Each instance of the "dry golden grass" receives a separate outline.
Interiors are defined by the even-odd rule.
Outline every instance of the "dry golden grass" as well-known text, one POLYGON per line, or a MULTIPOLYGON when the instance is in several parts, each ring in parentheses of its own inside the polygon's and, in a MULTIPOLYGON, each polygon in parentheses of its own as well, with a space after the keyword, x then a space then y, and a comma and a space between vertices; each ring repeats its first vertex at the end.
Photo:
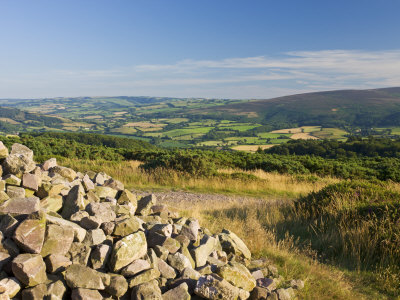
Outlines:
POLYGON ((309 134, 310 133, 296 133, 294 134, 289 138, 297 140, 298 139, 308 140, 310 139, 317 140, 318 138, 309 134))
POLYGON ((305 177, 298 177, 273 173, 267 173, 261 170, 250 171, 234 170, 220 170, 220 174, 230 174, 240 172, 256 176, 259 180, 250 180, 231 178, 224 176, 217 176, 209 178, 205 177, 200 177, 196 178, 184 173, 171 170, 157 169, 153 171, 145 171, 138 167, 142 164, 137 161, 129 161, 117 162, 68 159, 62 164, 83 172, 88 170, 99 171, 103 171, 115 178, 125 183, 127 187, 138 189, 178 189, 190 191, 210 193, 220 193, 250 196, 261 198, 269 198, 271 195, 283 197, 294 197, 307 194, 312 191, 316 191, 331 183, 338 182, 338 180, 333 178, 322 178, 316 177, 310 180, 305 177))
POLYGON ((266 230, 265 223, 277 223, 283 217, 279 209, 282 203, 276 202, 272 203, 268 202, 250 201, 244 204, 220 202, 193 205, 190 200, 181 202, 177 205, 174 201, 174 207, 180 210, 183 215, 191 216, 199 219, 201 224, 213 232, 219 232, 225 228, 233 231, 243 239, 255 257, 265 257, 278 266, 280 272, 286 280, 295 279, 303 279, 306 283, 306 288, 297 296, 301 299, 381 299, 379 294, 376 298, 373 294, 363 295, 354 289, 351 282, 342 271, 319 263, 308 255, 297 250, 294 240, 289 236, 279 242, 274 230, 266 230))
POLYGON ((240 151, 243 151, 256 152, 260 147, 262 150, 271 148, 272 147, 276 145, 272 145, 270 144, 268 145, 241 145, 233 147, 232 148, 232 149, 240 151))

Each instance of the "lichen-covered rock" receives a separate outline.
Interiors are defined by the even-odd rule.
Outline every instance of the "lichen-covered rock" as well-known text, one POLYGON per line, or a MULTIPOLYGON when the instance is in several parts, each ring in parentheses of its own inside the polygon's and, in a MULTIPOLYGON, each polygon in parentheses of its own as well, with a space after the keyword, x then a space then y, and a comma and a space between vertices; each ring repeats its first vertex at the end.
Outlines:
POLYGON ((139 285, 133 288, 131 294, 131 300, 163 300, 160 288, 157 281, 153 280, 139 285))
POLYGON ((214 275, 208 275, 200 278, 197 282, 195 290, 195 294, 207 299, 213 300, 222 299, 222 300, 239 299, 240 300, 249 298, 250 294, 249 292, 240 289, 230 284, 230 283, 218 276, 213 274, 214 275))
POLYGON ((141 272, 147 270, 151 268, 151 266, 149 262, 145 260, 141 259, 138 259, 136 260, 124 268, 122 269, 121 274, 126 277, 132 277, 141 272))
POLYGON ((193 250, 194 259, 196 264, 196 267, 201 267, 205 265, 208 257, 214 250, 217 242, 215 238, 207 236, 206 236, 198 247, 193 250))
POLYGON ((19 254, 12 262, 12 271, 15 277, 26 286, 34 286, 43 283, 47 280, 46 270, 46 266, 42 258, 39 254, 19 254))
POLYGON ((256 285, 256 281, 251 274, 247 268, 243 265, 239 263, 233 262, 229 262, 228 264, 223 266, 218 269, 217 274, 235 286, 250 292, 253 290, 256 285))
POLYGON ((40 253, 44 257, 50 254, 57 255, 62 255, 62 256, 66 255, 69 250, 74 239, 74 230, 70 227, 63 227, 58 225, 52 224, 48 224, 44 242, 44 243, 40 253))
POLYGON ((45 236, 46 226, 46 218, 44 213, 40 212, 37 212, 32 214, 25 220, 19 224, 14 233, 13 238, 16 243, 20 248, 26 252, 31 253, 37 254, 41 252, 45 236))
POLYGON ((133 234, 128 235, 115 243, 112 252, 111 259, 110 263, 112 271, 117 271, 128 265, 135 260, 143 257, 147 252, 147 243, 145 235, 143 232, 140 231, 133 234))
POLYGON ((72 242, 71 246, 67 255, 74 265, 75 264, 80 264, 86 266, 88 263, 91 251, 91 247, 81 243, 77 242, 72 242))
POLYGON ((73 290, 71 296, 71 300, 102 300, 103 298, 101 294, 96 290, 86 289, 82 288, 78 288, 73 290))
POLYGON ((36 286, 31 288, 25 289, 22 292, 22 299, 39 300, 43 300, 47 293, 47 287, 43 282, 42 284, 36 285, 36 286))
POLYGON ((65 268, 72 264, 72 263, 68 257, 61 255, 51 254, 46 257, 45 261, 46 267, 47 272, 51 274, 61 272, 65 270, 65 268))
POLYGON ((46 216, 47 223, 54 224, 61 226, 62 227, 71 227, 74 232, 74 237, 78 242, 82 242, 84 239, 86 235, 86 230, 74 223, 64 219, 57 217, 52 216, 48 214, 46 216))
POLYGON ((131 288, 141 284, 144 283, 148 282, 154 279, 157 279, 160 275, 160 273, 158 269, 154 269, 154 268, 145 271, 137 275, 130 279, 129 283, 129 287, 131 288))
POLYGON ((179 272, 183 271, 186 268, 190 268, 192 267, 190 262, 188 258, 182 254, 180 253, 175 253, 174 255, 170 255, 168 256, 168 260, 169 264, 179 272))
POLYGON ((145 216, 149 215, 151 211, 151 207, 155 205, 157 201, 156 196, 153 194, 146 196, 138 200, 138 206, 136 212, 138 215, 145 216))
POLYGON ((4 143, 0 141, 0 159, 2 159, 6 158, 9 154, 8 148, 4 146, 6 145, 2 144, 4 143))
POLYGON ((127 281, 124 277, 124 276, 117 274, 110 274, 110 283, 106 286, 105 291, 112 296, 116 297, 120 297, 124 295, 125 295, 128 289, 128 285, 127 281))
POLYGON ((114 235, 123 237, 136 232, 141 228, 141 224, 138 219, 139 218, 133 217, 127 217, 122 219, 116 220, 114 229, 113 234, 114 235))
POLYGON ((97 270, 105 270, 109 260, 109 258, 111 254, 112 249, 110 245, 104 244, 100 244, 93 248, 92 252, 91 250, 90 260, 93 268, 97 270))
POLYGON ((104 285, 101 277, 98 272, 88 267, 81 265, 77 264, 73 264, 67 268, 65 272, 65 278, 67 285, 71 288, 79 288, 99 290, 104 290, 104 285))
POLYGON ((0 206, 0 212, 1 212, 5 214, 10 214, 14 216, 23 215, 27 215, 36 212, 40 210, 40 202, 39 198, 35 197, 30 197, 28 198, 14 198, 7 200, 4 204, 0 206))
POLYGON ((176 299, 183 300, 189 300, 192 298, 191 297, 188 291, 188 285, 185 283, 183 283, 178 286, 172 289, 163 294, 162 295, 163 300, 178 300, 176 299))
POLYGON ((9 298, 12 298, 17 295, 17 294, 21 289, 21 285, 17 278, 13 277, 9 278, 4 278, 0 280, 0 289, 3 289, 5 294, 7 294, 9 298))
POLYGON ((52 196, 49 196, 44 198, 40 200, 40 207, 46 211, 51 212, 57 212, 61 210, 63 206, 63 197, 60 195, 56 195, 52 196))
POLYGON ((136 209, 137 207, 137 198, 133 193, 126 189, 124 190, 123 190, 117 200, 117 203, 120 204, 124 204, 131 203, 136 209))
POLYGON ((47 289, 46 300, 62 300, 67 290, 67 288, 65 284, 62 280, 57 280, 57 281, 49 283, 47 286, 47 289))
POLYGON ((228 230, 224 229, 221 234, 218 235, 222 247, 225 252, 230 253, 231 253, 238 256, 242 256, 247 259, 251 259, 251 253, 250 251, 242 240, 234 233, 228 230))
POLYGON ((3 164, 4 173, 9 174, 15 175, 19 177, 23 175, 24 173, 28 173, 34 170, 36 166, 35 162, 33 160, 33 151, 23 145, 19 144, 13 144, 12 147, 11 153, 5 158, 3 164))

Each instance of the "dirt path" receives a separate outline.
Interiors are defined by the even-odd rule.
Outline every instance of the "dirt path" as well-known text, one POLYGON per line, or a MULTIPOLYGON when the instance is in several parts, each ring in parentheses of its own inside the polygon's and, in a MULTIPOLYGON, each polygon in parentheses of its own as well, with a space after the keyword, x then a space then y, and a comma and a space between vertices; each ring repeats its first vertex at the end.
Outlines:
POLYGON ((233 195, 213 194, 195 193, 183 191, 152 192, 150 191, 140 191, 134 190, 133 192, 138 195, 143 196, 152 193, 156 195, 158 203, 167 204, 171 206, 180 207, 185 204, 196 206, 209 206, 211 210, 215 206, 222 206, 250 204, 263 204, 267 203, 272 204, 283 204, 286 200, 275 198, 271 196, 271 199, 265 199, 240 196, 233 195))

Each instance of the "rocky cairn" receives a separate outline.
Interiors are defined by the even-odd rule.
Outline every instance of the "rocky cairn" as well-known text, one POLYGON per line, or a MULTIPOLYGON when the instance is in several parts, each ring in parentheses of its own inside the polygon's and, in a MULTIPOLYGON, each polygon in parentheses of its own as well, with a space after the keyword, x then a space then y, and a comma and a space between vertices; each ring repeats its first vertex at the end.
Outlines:
POLYGON ((301 289, 304 284, 299 280, 293 280, 282 289, 284 281, 277 273, 277 269, 263 260, 251 260, 251 253, 242 240, 228 229, 213 235, 195 219, 182 217, 164 205, 158 204, 154 195, 148 195, 139 199, 120 182, 102 173, 89 172, 82 174, 69 168, 58 166, 55 158, 38 165, 33 161, 33 151, 23 145, 14 144, 10 151, 0 141, 0 299, 166 299, 170 300, 191 299, 293 299, 296 289, 301 289))

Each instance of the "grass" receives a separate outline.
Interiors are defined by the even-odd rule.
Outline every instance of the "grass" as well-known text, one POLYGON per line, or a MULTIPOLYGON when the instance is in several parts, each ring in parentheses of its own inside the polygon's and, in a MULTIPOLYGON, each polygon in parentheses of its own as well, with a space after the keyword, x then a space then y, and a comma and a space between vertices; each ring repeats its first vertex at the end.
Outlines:
POLYGON ((317 191, 328 184, 337 182, 337 179, 331 178, 322 178, 316 177, 283 175, 274 173, 267 173, 261 170, 250 171, 246 171, 235 169, 223 170, 219 170, 220 175, 210 178, 195 178, 183 173, 171 170, 156 169, 155 171, 145 171, 138 167, 142 164, 137 161, 127 161, 121 162, 97 161, 70 159, 66 159, 61 163, 65 166, 70 167, 78 171, 84 172, 88 170, 92 170, 98 172, 103 171, 115 178, 124 182, 128 188, 143 189, 154 188, 160 190, 176 189, 196 192, 215 193, 249 196, 261 198, 268 198, 272 196, 279 197, 295 197, 307 194, 312 191, 317 191), (249 175, 238 178, 229 176, 233 174, 244 174, 249 175))

